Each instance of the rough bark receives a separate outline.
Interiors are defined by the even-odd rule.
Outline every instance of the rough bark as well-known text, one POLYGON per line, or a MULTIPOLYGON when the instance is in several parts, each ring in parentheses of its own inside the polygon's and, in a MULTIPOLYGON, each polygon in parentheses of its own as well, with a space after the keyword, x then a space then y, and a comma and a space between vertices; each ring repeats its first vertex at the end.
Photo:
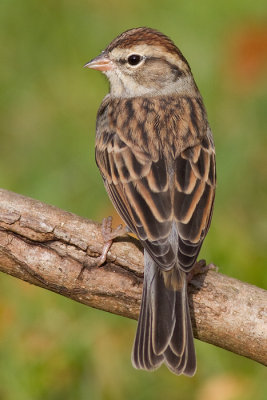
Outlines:
MULTIPOLYGON (((101 268, 95 267, 95 259, 102 252, 103 241, 99 224, 26 197, 0 189, 0 270, 4 272, 92 307, 134 319, 138 319, 143 279, 143 253, 138 241, 128 236, 114 242, 108 254, 107 263, 101 268), (86 268, 78 280, 79 273, 86 264, 86 268)), ((267 365, 267 291, 213 271, 209 271, 206 275, 197 275, 189 286, 190 307, 195 337, 202 340, 267 365)))

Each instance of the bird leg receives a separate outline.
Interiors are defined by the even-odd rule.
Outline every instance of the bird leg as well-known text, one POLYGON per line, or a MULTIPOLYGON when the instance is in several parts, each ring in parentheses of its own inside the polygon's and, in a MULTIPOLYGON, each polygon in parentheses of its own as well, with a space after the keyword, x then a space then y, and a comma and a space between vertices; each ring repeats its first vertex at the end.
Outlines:
MULTIPOLYGON (((114 239, 120 236, 122 236, 130 232, 129 228, 126 226, 124 227, 120 224, 118 227, 113 230, 112 227, 112 217, 110 216, 108 217, 103 219, 101 226, 101 231, 104 244, 103 247, 101 255, 96 258, 93 264, 90 264, 90 268, 95 267, 101 267, 106 261, 108 252, 111 246, 114 239)), ((89 265, 85 262, 79 274, 77 279, 81 279, 82 274, 84 270, 89 265)))
POLYGON ((192 279, 193 279, 195 275, 202 274, 203 274, 209 271, 210 270, 218 271, 218 267, 215 264, 211 263, 207 265, 206 262, 207 261, 203 259, 198 261, 193 265, 193 267, 187 275, 187 283, 192 283, 192 279))
POLYGON ((111 246, 114 239, 120 236, 122 236, 129 232, 129 230, 127 226, 123 227, 121 223, 117 228, 113 229, 112 228, 112 217, 110 216, 108 217, 103 219, 101 228, 104 244, 101 255, 97 257, 95 266, 99 267, 103 265, 105 263, 107 256, 107 254, 111 246))

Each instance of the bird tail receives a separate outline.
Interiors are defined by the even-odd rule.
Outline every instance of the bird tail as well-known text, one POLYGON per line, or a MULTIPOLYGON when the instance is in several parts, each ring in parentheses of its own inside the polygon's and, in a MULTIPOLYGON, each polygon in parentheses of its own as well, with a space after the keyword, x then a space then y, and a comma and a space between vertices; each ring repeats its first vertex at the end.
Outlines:
POLYGON ((140 315, 132 354, 132 362, 134 367, 138 369, 152 370, 156 369, 164 362, 171 371, 177 375, 184 374, 189 376, 193 376, 196 370, 196 360, 191 322, 190 318, 187 294, 186 274, 176 266, 170 271, 162 272, 155 262, 145 250, 145 260, 144 281, 140 315))

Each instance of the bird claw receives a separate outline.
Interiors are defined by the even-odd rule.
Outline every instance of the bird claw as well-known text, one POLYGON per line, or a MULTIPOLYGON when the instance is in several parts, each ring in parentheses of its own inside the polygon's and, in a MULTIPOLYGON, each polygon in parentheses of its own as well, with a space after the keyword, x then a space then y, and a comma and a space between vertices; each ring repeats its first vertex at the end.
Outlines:
MULTIPOLYGON (((106 261, 108 252, 111 246, 114 239, 120 236, 122 236, 129 232, 129 228, 127 226, 123 227, 121 223, 117 228, 113 229, 112 228, 112 217, 110 216, 108 217, 103 219, 101 226, 101 231, 104 244, 102 249, 102 253, 95 260, 91 265, 90 263, 90 268, 94 267, 97 268, 101 267, 106 261)), ((84 263, 84 264, 77 278, 77 279, 81 279, 84 270, 88 267, 87 263, 84 263)))
POLYGON ((112 241, 116 238, 125 234, 129 232, 128 228, 125 226, 124 228, 121 224, 116 227, 118 228, 112 229, 112 217, 110 216, 108 217, 103 219, 101 228, 103 240, 104 240, 104 243, 109 243, 107 242, 112 241))
POLYGON ((212 271, 218 272, 218 268, 215 264, 211 263, 207 265, 206 262, 207 261, 203 259, 198 261, 194 264, 194 265, 192 269, 187 275, 187 283, 191 282, 195 275, 207 273, 210 270, 214 270, 212 271))

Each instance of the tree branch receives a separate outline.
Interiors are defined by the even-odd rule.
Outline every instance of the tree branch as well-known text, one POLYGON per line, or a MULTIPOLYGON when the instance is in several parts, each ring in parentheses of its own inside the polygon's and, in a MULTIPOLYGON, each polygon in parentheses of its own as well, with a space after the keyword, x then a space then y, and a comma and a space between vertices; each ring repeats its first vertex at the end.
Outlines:
MULTIPOLYGON (((0 189, 0 271, 65 296, 89 306, 134 319, 138 319, 143 279, 143 253, 138 241, 130 236, 114 242, 108 254, 107 264, 100 268, 94 267, 95 259, 101 253, 103 244, 100 226, 94 222, 26 197, 0 189), (80 279, 76 279, 84 265, 87 266, 80 279)), ((189 298, 194 334, 197 338, 267 365, 267 326, 266 322, 267 304, 267 291, 218 273, 211 271, 204 275, 198 275, 189 286, 189 298)))

